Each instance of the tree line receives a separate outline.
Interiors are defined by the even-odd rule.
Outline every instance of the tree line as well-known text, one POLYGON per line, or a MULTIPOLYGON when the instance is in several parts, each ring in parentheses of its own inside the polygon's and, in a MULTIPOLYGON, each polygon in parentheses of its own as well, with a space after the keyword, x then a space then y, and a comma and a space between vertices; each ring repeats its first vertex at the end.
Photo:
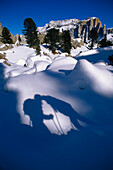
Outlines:
MULTIPOLYGON (((62 52, 67 52, 69 55, 72 47, 71 41, 71 37, 69 31, 62 31, 62 33, 60 33, 58 29, 53 28, 48 30, 44 38, 44 39, 43 43, 47 43, 46 44, 50 50, 54 53, 57 51, 55 50, 62 50, 62 52)), ((32 18, 26 18, 24 21, 24 29, 22 31, 23 35, 24 34, 26 41, 29 46, 30 47, 34 47, 32 48, 36 49, 36 54, 39 55, 40 53, 40 40, 39 40, 37 28, 35 23, 32 18)), ((98 42, 98 38, 99 36, 97 31, 96 28, 92 28, 91 32, 90 30, 89 38, 91 41, 91 43, 90 48, 92 49, 94 45, 94 43, 98 43, 100 47, 103 47, 110 46, 113 44, 109 41, 107 41, 107 35, 105 35, 103 39, 98 42)), ((1 40, 4 44, 9 43, 7 44, 12 44, 13 42, 11 38, 11 34, 7 28, 5 26, 2 31, 1 40)), ((21 41, 20 35, 19 37, 19 41, 21 41)))

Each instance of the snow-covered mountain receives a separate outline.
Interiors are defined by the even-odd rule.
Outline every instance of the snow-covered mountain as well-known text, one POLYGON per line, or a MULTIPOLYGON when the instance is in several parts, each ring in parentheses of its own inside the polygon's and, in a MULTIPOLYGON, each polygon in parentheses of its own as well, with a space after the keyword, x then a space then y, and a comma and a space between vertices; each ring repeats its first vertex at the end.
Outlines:
POLYGON ((44 27, 39 27, 36 29, 40 32, 38 33, 43 33, 50 29, 51 28, 55 28, 60 29, 60 32, 62 32, 62 30, 66 30, 71 28, 75 28, 73 27, 80 21, 77 19, 68 19, 66 20, 62 20, 54 21, 50 21, 48 25, 47 23, 44 27))
POLYGON ((97 30, 99 34, 100 39, 104 35, 106 34, 107 30, 105 25, 102 26, 102 24, 100 20, 98 19, 100 18, 92 17, 90 18, 88 18, 84 20, 81 20, 81 21, 77 19, 70 19, 58 21, 51 21, 43 27, 38 27, 37 29, 40 34, 46 34, 46 33, 49 29, 54 28, 59 29, 61 33, 64 30, 69 30, 72 38, 74 39, 81 38, 81 42, 82 40, 83 42, 88 40, 89 38, 89 34, 91 29, 95 27, 97 30))

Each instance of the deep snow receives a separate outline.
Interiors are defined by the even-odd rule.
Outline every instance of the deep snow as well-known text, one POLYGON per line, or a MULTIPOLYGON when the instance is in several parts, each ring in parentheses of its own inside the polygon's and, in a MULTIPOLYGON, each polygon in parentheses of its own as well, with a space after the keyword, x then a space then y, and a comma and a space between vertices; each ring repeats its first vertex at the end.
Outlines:
POLYGON ((113 66, 107 65, 108 60, 107 59, 109 55, 113 54, 113 47, 89 50, 85 47, 77 48, 76 50, 72 50, 71 53, 74 57, 65 57, 64 54, 58 54, 54 55, 42 45, 41 48, 41 56, 36 56, 33 49, 24 45, 19 47, 14 47, 13 49, 6 51, 6 57, 12 66, 5 65, 2 59, 0 65, 0 143, 0 168, 9 170, 22 169, 44 170, 46 169, 51 170, 55 169, 76 170, 97 170, 112 170, 113 168, 113 97, 113 66))

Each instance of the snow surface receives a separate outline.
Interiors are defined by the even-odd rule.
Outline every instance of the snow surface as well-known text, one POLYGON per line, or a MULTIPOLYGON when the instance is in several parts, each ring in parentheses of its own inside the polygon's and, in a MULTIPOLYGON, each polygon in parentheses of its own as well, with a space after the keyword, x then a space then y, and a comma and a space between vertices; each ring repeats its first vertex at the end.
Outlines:
POLYGON ((107 34, 107 40, 112 42, 113 44, 113 34, 109 33, 111 34, 107 34))
POLYGON ((107 65, 108 61, 107 59, 109 55, 113 54, 113 47, 101 48, 90 50, 84 46, 75 50, 70 50, 74 57, 66 57, 63 53, 54 55, 47 49, 43 46, 41 46, 41 56, 36 56, 35 50, 24 45, 5 51, 6 57, 11 64, 11 66, 4 64, 2 59, 0 62, 0 169, 10 170, 32 170, 46 170, 44 169, 53 170, 61 169, 70 170, 83 170, 81 169, 94 170, 98 169, 101 170, 113 170, 113 89, 113 66, 107 65))

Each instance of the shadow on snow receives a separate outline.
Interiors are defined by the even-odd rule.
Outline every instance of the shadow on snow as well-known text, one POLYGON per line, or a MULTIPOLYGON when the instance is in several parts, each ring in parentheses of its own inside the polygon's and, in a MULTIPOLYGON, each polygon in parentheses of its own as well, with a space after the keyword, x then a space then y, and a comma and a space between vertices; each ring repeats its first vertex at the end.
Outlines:
POLYGON ((104 136, 100 136, 96 134, 86 130, 81 130, 84 129, 77 120, 78 119, 90 125, 94 124, 87 119, 81 116, 72 108, 70 104, 50 96, 45 96, 35 95, 35 99, 27 99, 24 103, 24 110, 25 114, 29 115, 33 123, 33 127, 26 125, 21 124, 20 120, 20 116, 17 110, 17 103, 18 105, 17 97, 18 93, 14 91, 10 91, 6 92, 3 90, 5 85, 6 81, 4 77, 4 67, 5 66, 1 65, 0 70, 0 86, 2 90, 0 90, 0 170, 7 170, 11 169, 14 170, 18 170, 22 169, 26 170, 43 170, 47 169, 52 170, 63 169, 67 170, 84 169, 108 169, 113 168, 112 164, 113 156, 113 148, 111 148, 113 141, 111 134, 104 136), (48 120, 53 119, 53 115, 44 115, 42 109, 42 100, 46 101, 52 107, 54 111, 58 111, 68 116, 76 128, 77 127, 80 131, 75 131, 73 130, 66 135, 59 135, 61 136, 51 134, 43 123, 43 118, 48 120))

